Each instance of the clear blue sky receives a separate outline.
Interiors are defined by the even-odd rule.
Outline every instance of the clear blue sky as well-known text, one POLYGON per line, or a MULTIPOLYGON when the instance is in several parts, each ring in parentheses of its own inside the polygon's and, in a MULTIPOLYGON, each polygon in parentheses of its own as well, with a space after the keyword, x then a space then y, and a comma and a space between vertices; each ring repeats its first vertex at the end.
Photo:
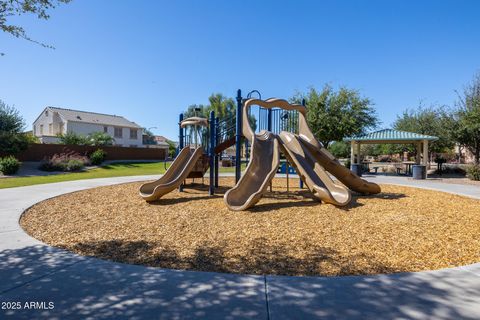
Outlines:
POLYGON ((29 126, 44 107, 48 105, 122 115, 145 127, 158 127, 154 132, 176 140, 178 114, 190 104, 205 103, 212 92, 219 92, 233 97, 238 88, 248 91, 258 88, 264 97, 290 98, 296 91, 306 91, 309 86, 321 87, 327 82, 335 86, 344 85, 356 89, 374 101, 384 128, 390 126, 397 114, 406 108, 416 107, 419 103, 452 105, 456 99, 455 89, 461 89, 480 68, 480 1, 252 1, 199 1, 153 1, 76 0, 53 10, 49 21, 42 21, 28 15, 15 20, 22 24, 32 38, 55 46, 57 50, 50 50, 6 34, 0 34, 0 51, 7 55, 0 57, 0 99, 20 109, 29 126))

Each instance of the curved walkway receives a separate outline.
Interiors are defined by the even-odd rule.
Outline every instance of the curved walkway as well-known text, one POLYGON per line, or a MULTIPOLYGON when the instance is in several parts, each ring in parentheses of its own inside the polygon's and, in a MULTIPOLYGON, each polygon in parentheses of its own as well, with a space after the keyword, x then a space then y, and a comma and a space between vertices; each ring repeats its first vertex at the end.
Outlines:
MULTIPOLYGON (((297 277, 238 275, 188 271, 177 271, 122 264, 81 256, 45 245, 25 234, 18 224, 19 217, 25 209, 42 200, 65 193, 99 186, 151 179, 155 177, 142 176, 73 181, 0 190, 0 318, 5 315, 28 319, 42 318, 55 319, 73 318, 118 319, 153 318, 167 319, 186 318, 230 319, 242 318, 259 319, 303 319, 314 318, 337 319, 478 319, 480 312, 480 264, 435 271, 369 276, 327 277, 297 277), (15 306, 21 310, 11 310, 15 306)), ((445 191, 480 198, 480 187, 449 184, 432 181, 417 181, 395 177, 374 176, 367 179, 375 182, 414 186, 445 191)))

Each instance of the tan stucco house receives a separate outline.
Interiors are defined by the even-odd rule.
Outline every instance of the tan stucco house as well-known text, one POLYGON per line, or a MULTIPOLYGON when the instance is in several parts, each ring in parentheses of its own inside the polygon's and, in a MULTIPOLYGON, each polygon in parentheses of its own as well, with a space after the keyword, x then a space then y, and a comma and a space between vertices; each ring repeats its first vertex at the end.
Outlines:
POLYGON ((115 145, 126 147, 143 147, 142 134, 142 127, 135 123, 121 116, 105 114, 53 107, 46 107, 33 123, 33 134, 39 138, 42 143, 57 143, 58 139, 57 135, 71 132, 82 135, 87 135, 96 132, 103 132, 108 134, 115 139, 115 145))

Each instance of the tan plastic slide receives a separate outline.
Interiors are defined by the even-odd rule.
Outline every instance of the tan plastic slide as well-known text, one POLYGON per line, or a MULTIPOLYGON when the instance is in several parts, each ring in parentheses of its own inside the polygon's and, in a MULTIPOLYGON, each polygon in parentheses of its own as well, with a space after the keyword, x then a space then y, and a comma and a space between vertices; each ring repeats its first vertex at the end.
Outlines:
POLYGON ((335 183, 328 174, 298 137, 298 136, 289 132, 281 132, 279 136, 281 142, 282 150, 291 164, 293 165, 303 181, 315 197, 322 201, 336 205, 341 206, 347 205, 351 199, 351 195, 350 190, 340 184, 335 183))
POLYGON ((159 179, 153 182, 143 184, 140 188, 140 194, 145 201, 152 201, 160 199, 164 195, 172 191, 181 185, 202 155, 203 153, 203 148, 199 147, 195 149, 192 149, 188 146, 183 148, 165 174, 159 179))
MULTIPOLYGON (((379 186, 362 179, 338 162, 321 144, 313 135, 305 119, 306 113, 305 106, 290 103, 282 99, 270 99, 266 100, 250 99, 244 102, 242 113, 243 121, 243 134, 252 144, 251 159, 246 172, 234 188, 225 194, 224 201, 231 210, 244 210, 254 205, 266 190, 278 167, 279 155, 274 146, 278 145, 289 160, 296 168, 302 179, 314 195, 319 199, 326 202, 342 206, 348 204, 351 199, 351 192, 346 187, 358 192, 366 194, 375 194, 381 191, 379 186), (281 132, 279 137, 272 133, 268 133, 268 138, 262 141, 273 141, 273 143, 258 143, 259 139, 250 126, 248 119, 248 111, 253 104, 269 109, 276 107, 286 110, 295 110, 299 112, 298 123, 299 131, 298 135, 286 132, 281 132), (347 187, 332 180, 327 171, 335 177, 347 187)), ((267 132, 263 132, 261 136, 267 136, 267 132)))
POLYGON ((317 142, 317 147, 304 137, 300 137, 301 143, 307 147, 316 160, 324 169, 330 173, 351 190, 364 194, 376 194, 381 192, 380 186, 374 183, 364 180, 343 165, 326 149, 317 142))
POLYGON ((224 201, 229 209, 237 211, 245 210, 256 204, 260 199, 267 188, 270 182, 274 177, 279 165, 279 151, 278 140, 274 134, 266 131, 263 131, 258 134, 252 136, 252 140, 251 159, 247 167, 245 172, 235 187, 227 191, 224 197, 224 201))

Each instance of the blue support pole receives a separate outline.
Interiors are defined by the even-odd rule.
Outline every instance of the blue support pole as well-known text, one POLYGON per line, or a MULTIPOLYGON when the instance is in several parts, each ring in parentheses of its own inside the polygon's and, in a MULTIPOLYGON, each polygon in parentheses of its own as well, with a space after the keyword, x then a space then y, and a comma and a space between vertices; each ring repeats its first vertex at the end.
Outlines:
POLYGON ((267 129, 270 133, 272 130, 272 109, 268 108, 270 109, 267 109, 267 129))
MULTIPOLYGON (((220 154, 216 154, 215 157, 215 188, 218 188, 219 184, 219 168, 220 154)), ((216 141, 215 143, 215 147, 220 143, 219 128, 219 119, 218 116, 215 120, 215 137, 216 141)))
MULTIPOLYGON (((181 126, 181 121, 182 123, 184 116, 182 112, 179 116, 179 153, 184 147, 184 130, 181 126)), ((182 192, 183 190, 183 182, 181 183, 179 187, 179 191, 182 192)))
POLYGON ((210 132, 209 153, 209 164, 210 168, 209 177, 209 195, 214 195, 215 189, 215 166, 214 162, 215 152, 215 144, 216 140, 215 129, 215 112, 211 110, 210 115, 210 120, 209 118, 210 124, 210 132))
POLYGON ((235 180, 237 184, 240 179, 241 175, 241 150, 242 128, 242 100, 241 91, 240 88, 237 92, 237 96, 236 98, 237 102, 236 117, 236 133, 235 137, 236 145, 236 149, 235 170, 235 180))
MULTIPOLYGON (((300 174, 301 173, 297 172, 297 175, 299 175, 299 185, 300 189, 303 189, 303 181, 300 176, 300 174)), ((302 106, 306 106, 305 99, 302 99, 302 106)), ((299 125, 299 123, 296 124, 299 125)))
POLYGON ((184 116, 182 112, 179 116, 179 151, 181 151, 183 149, 184 145, 184 130, 180 125, 183 120, 184 116))

